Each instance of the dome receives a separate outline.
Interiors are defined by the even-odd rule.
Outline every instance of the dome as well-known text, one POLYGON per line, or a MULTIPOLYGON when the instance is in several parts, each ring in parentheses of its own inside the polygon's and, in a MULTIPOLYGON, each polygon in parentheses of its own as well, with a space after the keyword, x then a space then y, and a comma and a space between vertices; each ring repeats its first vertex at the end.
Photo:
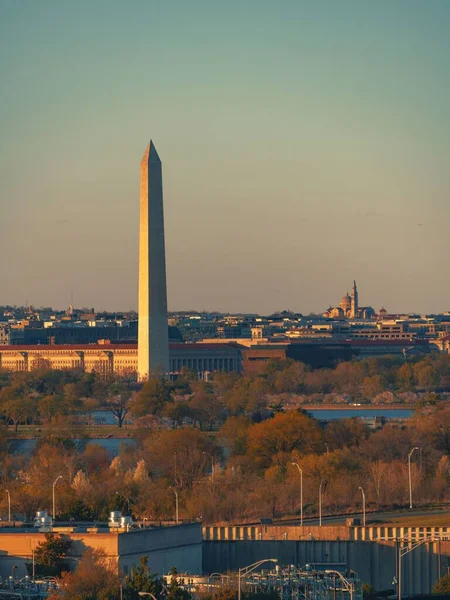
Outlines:
POLYGON ((347 294, 343 296, 339 304, 340 308, 345 312, 349 311, 351 307, 351 298, 347 291, 347 294))

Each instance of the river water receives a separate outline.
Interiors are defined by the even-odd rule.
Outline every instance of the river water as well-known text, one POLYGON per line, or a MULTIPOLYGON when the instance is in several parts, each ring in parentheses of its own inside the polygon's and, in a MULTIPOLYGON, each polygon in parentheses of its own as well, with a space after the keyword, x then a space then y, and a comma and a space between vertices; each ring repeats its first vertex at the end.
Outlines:
MULTIPOLYGON (((375 417, 383 417, 387 419, 407 419, 415 412, 411 409, 392 409, 387 406, 385 409, 378 409, 374 410, 364 408, 328 410, 315 409, 307 412, 314 418, 320 420, 327 420, 345 419, 357 417, 363 419, 372 419, 375 417)), ((132 438, 110 438, 92 438, 88 440, 84 440, 74 439, 74 442, 79 443, 82 450, 89 445, 97 444, 106 449, 111 458, 120 454, 122 445, 136 445, 136 440, 132 438)), ((17 439, 10 442, 10 452, 14 454, 23 454, 28 455, 32 454, 36 447, 38 439, 17 439)), ((95 411, 93 414, 94 423, 98 425, 112 425, 116 423, 115 419, 111 413, 104 411, 95 411)))
POLYGON ((406 419, 412 416, 414 411, 411 409, 392 409, 386 406, 386 409, 347 409, 325 410, 318 409, 307 411, 313 418, 320 420, 328 420, 345 419, 357 417, 364 419, 366 418, 383 417, 387 419, 406 419))

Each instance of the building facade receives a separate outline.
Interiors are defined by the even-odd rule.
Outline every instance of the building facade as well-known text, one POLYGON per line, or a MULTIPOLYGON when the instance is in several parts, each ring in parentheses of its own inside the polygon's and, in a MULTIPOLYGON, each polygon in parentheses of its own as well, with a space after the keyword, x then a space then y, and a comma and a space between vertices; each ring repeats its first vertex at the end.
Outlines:
MULTIPOLYGON (((138 345, 125 343, 113 344, 107 341, 105 343, 81 345, 9 345, 0 346, 0 369, 11 371, 30 371, 42 367, 61 370, 70 369, 81 369, 87 372, 95 372, 103 374, 117 374, 136 373, 138 369, 138 345)), ((232 372, 240 372, 242 357, 239 344, 190 344, 174 343, 169 345, 169 373, 176 374, 184 368, 192 370, 201 375, 207 372, 219 371, 232 372)))

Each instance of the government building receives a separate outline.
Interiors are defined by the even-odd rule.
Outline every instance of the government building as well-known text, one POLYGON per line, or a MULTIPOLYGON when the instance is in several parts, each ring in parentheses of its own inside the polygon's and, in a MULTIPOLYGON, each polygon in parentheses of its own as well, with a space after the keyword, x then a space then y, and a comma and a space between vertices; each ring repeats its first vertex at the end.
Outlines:
MULTIPOLYGON (((95 344, 39 345, 6 345, 0 346, 0 368, 9 371, 29 371, 42 367, 61 370, 72 369, 81 369, 87 372, 96 372, 104 374, 122 374, 137 373, 138 367, 138 345, 134 343, 111 343, 108 339, 95 344)), ((194 344, 169 343, 169 373, 175 375, 179 373, 183 367, 200 374, 213 371, 240 372, 242 363, 241 346, 235 343, 194 344)))

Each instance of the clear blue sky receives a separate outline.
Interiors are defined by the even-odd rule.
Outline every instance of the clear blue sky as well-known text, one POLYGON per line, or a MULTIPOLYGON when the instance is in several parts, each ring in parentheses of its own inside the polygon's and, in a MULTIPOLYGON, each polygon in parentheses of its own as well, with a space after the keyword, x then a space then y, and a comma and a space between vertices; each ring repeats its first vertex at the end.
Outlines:
POLYGON ((75 304, 110 309, 137 307, 137 271, 139 163, 149 138, 153 139, 163 162, 169 308, 268 312, 285 308, 305 312, 322 310, 338 302, 356 278, 362 303, 395 311, 450 311, 449 251, 450 247, 450 2, 446 0, 252 0, 204 1, 102 0, 0 0, 0 200, 1 206, 0 303, 67 306, 73 291, 75 304))

